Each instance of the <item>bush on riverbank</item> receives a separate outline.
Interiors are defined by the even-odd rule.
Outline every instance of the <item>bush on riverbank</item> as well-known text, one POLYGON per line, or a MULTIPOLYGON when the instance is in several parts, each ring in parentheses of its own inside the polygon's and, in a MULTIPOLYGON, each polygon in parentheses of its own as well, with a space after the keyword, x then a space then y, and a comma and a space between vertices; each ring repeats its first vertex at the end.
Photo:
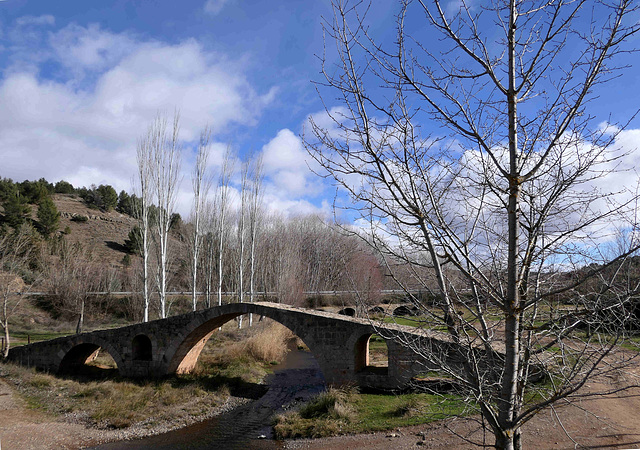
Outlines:
POLYGON ((327 391, 322 393, 300 408, 298 411, 277 416, 275 420, 274 429, 275 436, 279 439, 307 437, 316 438, 339 434, 342 429, 355 417, 351 404, 356 391, 331 388, 327 391))

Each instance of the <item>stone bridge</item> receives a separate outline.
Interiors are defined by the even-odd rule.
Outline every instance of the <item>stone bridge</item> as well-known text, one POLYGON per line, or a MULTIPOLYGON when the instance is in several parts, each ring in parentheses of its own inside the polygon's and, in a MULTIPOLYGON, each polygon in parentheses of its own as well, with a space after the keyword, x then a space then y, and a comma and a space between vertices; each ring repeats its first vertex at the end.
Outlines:
POLYGON ((109 353, 116 363, 120 374, 127 377, 160 377, 176 373, 188 373, 193 369, 204 346, 212 334, 225 323, 241 315, 250 313, 268 317, 288 328, 306 344, 317 360, 328 384, 337 385, 348 384, 381 389, 397 389, 405 387, 416 374, 429 370, 429 364, 418 356, 411 348, 444 348, 452 346, 443 334, 430 336, 412 327, 388 324, 387 332, 381 332, 372 321, 274 303, 260 302, 256 303, 234 303, 159 320, 124 327, 74 335, 12 348, 9 353, 9 360, 55 373, 73 369, 74 365, 85 364, 99 348, 109 353), (385 338, 388 349, 388 368, 369 366, 369 339, 375 332, 385 338))

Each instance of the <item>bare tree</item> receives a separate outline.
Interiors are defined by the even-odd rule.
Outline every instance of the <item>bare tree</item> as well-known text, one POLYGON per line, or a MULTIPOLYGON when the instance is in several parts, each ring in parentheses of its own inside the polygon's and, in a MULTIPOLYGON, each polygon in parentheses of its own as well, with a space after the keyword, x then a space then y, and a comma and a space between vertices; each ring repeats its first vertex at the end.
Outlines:
POLYGON ((205 233, 203 243, 202 262, 199 266, 201 270, 202 274, 201 278, 204 284, 203 289, 205 296, 206 307, 210 308, 212 305, 211 297, 214 290, 214 284, 216 272, 217 257, 217 253, 219 246, 216 238, 218 230, 216 210, 217 201, 215 202, 207 201, 205 204, 204 213, 205 225, 204 223, 205 233))
MULTIPOLYGON (((248 212, 247 209, 249 201, 249 173, 250 159, 242 164, 241 173, 241 189, 240 198, 241 196, 240 209, 238 212, 238 224, 237 229, 239 250, 238 248, 238 299, 240 303, 244 302, 245 287, 244 282, 245 250, 246 235, 247 231, 246 222, 248 212)), ((243 316, 238 317, 238 328, 242 329, 243 316)))
POLYGON ((3 358, 7 358, 10 346, 9 320, 24 298, 23 294, 28 292, 34 280, 27 280, 21 275, 28 271, 28 262, 33 249, 30 235, 34 232, 29 225, 23 224, 13 233, 6 233, 0 237, 0 325, 4 333, 2 352, 3 358))
POLYGON ((223 259, 225 238, 227 231, 227 221, 230 204, 230 185, 234 170, 234 164, 232 154, 229 148, 225 154, 219 176, 216 208, 218 229, 218 242, 219 246, 218 251, 218 306, 222 305, 223 269, 223 259))
MULTIPOLYGON (((256 242, 258 238, 259 222, 261 215, 263 195, 263 167, 262 156, 251 158, 251 183, 248 204, 249 235, 250 241, 250 279, 249 283, 250 301, 252 304, 255 300, 255 280, 256 242)), ((249 314, 249 326, 252 326, 253 318, 252 314, 249 314)))
POLYGON ((152 145, 153 139, 153 126, 150 126, 145 136, 138 140, 136 156, 138 171, 134 192, 138 192, 137 199, 134 205, 134 210, 139 222, 141 238, 138 243, 142 262, 141 270, 142 274, 143 305, 143 322, 149 322, 149 315, 150 299, 151 295, 149 287, 149 262, 150 240, 150 229, 149 212, 152 201, 151 182, 152 145))
POLYGON ((78 242, 72 243, 63 240, 57 248, 55 263, 49 265, 45 282, 45 286, 55 305, 64 315, 76 318, 76 333, 82 333, 84 329, 85 318, 89 304, 90 293, 100 286, 100 270, 98 264, 94 262, 91 249, 78 242))
POLYGON ((181 148, 179 140, 179 115, 176 111, 172 124, 171 130, 167 130, 167 119, 159 115, 150 128, 151 142, 151 161, 150 172, 154 190, 155 202, 157 207, 155 220, 156 232, 156 237, 158 241, 158 262, 157 279, 160 313, 161 318, 166 318, 166 293, 168 281, 169 249, 169 234, 171 222, 171 217, 174 211, 180 182, 181 148))
POLYGON ((629 312, 638 290, 637 283, 622 283, 630 265, 627 260, 638 249, 636 191, 610 188, 611 174, 626 156, 615 145, 623 126, 601 126, 586 112, 599 84, 617 78, 616 58, 628 50, 625 41, 640 25, 629 16, 636 9, 630 1, 503 1, 475 7, 468 3, 443 4, 418 0, 400 2, 395 43, 391 46, 376 42, 366 26, 366 4, 333 3, 334 16, 325 32, 336 45, 336 66, 323 65, 324 81, 318 85, 327 98, 339 95, 341 105, 325 110, 331 121, 311 120, 312 134, 305 137, 307 149, 329 176, 350 194, 356 211, 371 227, 371 242, 380 250, 392 275, 397 264, 404 263, 433 299, 431 306, 413 297, 425 317, 424 326, 445 328, 458 353, 457 358, 413 344, 416 352, 434 369, 453 379, 493 433, 496 448, 521 448, 521 426, 542 409, 575 396, 589 378, 628 363, 638 353, 618 352, 615 347, 629 332, 629 312), (628 236, 625 247, 612 255, 611 237, 616 227, 628 236), (549 385, 531 385, 532 375, 544 367, 549 385), (423 270, 431 271, 435 286, 424 281, 423 270), (582 329, 586 323, 595 328, 585 336, 582 329), (428 123, 439 127, 431 134, 425 129, 428 123))
POLYGON ((192 259, 191 276, 192 274, 192 303, 194 312, 197 308, 197 284, 198 264, 201 244, 202 224, 202 215, 212 181, 207 166, 210 149, 210 141, 211 131, 207 126, 201 133, 197 151, 196 160, 192 175, 192 183, 194 195, 193 214, 192 213, 193 232, 191 245, 192 259))

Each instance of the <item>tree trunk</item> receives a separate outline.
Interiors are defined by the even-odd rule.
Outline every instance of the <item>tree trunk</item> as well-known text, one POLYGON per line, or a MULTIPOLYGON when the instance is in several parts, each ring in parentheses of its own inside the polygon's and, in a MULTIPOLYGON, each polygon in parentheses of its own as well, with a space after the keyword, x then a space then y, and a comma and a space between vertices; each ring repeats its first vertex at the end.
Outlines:
POLYGON ((9 328, 8 317, 8 304, 7 306, 8 301, 7 296, 3 296, 3 309, 2 322, 2 326, 4 330, 4 340, 2 349, 3 353, 3 358, 7 358, 9 350, 10 344, 9 328))
POLYGON ((4 329, 4 336, 3 349, 2 347, 3 353, 3 358, 7 358, 9 353, 10 343, 10 337, 8 327, 8 323, 5 323, 3 327, 4 329))
POLYGON ((150 302, 149 289, 148 284, 149 284, 148 261, 148 219, 144 219, 144 227, 142 232, 143 236, 143 248, 142 252, 143 262, 143 285, 144 307, 144 317, 143 319, 145 323, 149 321, 149 312, 150 302))
POLYGON ((508 202, 507 210, 508 224, 508 259, 507 274, 508 280, 506 301, 504 306, 505 316, 505 359, 499 405, 498 423, 503 430, 510 430, 513 426, 513 421, 519 412, 520 402, 518 391, 518 375, 520 371, 520 314, 519 265, 518 261, 519 251, 519 222, 520 218, 519 203, 521 184, 518 161, 517 112, 517 98, 515 90, 515 43, 516 17, 515 1, 511 0, 510 5, 510 27, 508 33, 509 69, 509 87, 507 95, 509 130, 509 151, 510 163, 508 202))
POLYGON ((77 324, 76 330, 76 334, 79 334, 83 332, 84 312, 85 306, 85 302, 84 298, 81 302, 80 308, 80 312, 77 324))
POLYGON ((495 448, 501 450, 521 450, 522 448, 521 433, 520 428, 509 430, 505 430, 501 433, 496 433, 495 448))

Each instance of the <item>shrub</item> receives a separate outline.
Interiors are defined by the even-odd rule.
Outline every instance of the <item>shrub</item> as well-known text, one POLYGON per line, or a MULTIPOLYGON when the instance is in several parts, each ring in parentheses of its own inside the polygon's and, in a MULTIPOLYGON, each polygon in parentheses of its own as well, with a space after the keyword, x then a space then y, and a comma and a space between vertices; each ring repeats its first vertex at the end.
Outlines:
POLYGON ((141 254, 142 242, 142 232, 139 226, 135 225, 130 231, 127 238, 124 243, 125 248, 128 254, 141 254))
POLYGON ((274 428, 275 435, 278 439, 302 437, 310 437, 315 438, 339 434, 343 427, 355 417, 355 413, 349 404, 355 392, 350 390, 332 388, 322 393, 305 405, 298 412, 293 412, 276 417, 274 428))

